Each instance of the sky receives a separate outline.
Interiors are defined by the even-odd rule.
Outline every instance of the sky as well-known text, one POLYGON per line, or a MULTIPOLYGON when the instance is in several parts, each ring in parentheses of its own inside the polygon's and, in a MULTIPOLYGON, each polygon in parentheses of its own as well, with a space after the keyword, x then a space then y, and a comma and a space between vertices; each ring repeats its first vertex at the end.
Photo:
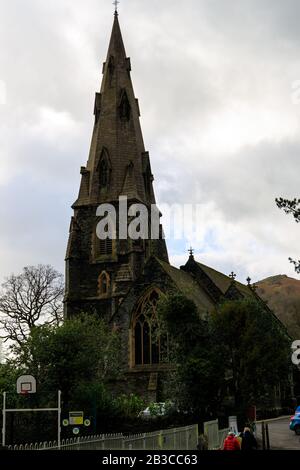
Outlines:
MULTIPOLYGON (((158 206, 176 202, 199 205, 201 221, 196 239, 168 240, 170 259, 176 267, 186 262, 190 243, 195 250, 196 259, 228 274, 233 270, 242 283, 249 276, 255 281, 277 274, 297 275, 287 258, 300 258, 300 226, 276 207, 275 198, 280 196, 290 198, 299 197, 300 151, 300 101, 297 92, 300 87, 300 1, 294 0, 120 0, 119 17, 127 54, 131 58, 133 83, 142 114, 141 121, 146 148, 150 153, 158 206)), ((87 160, 93 124, 94 93, 100 89, 102 64, 106 57, 113 19, 113 6, 111 0, 0 0, 0 283, 8 275, 19 272, 27 265, 50 264, 63 273, 72 202, 76 201, 80 179, 80 168, 87 160)))

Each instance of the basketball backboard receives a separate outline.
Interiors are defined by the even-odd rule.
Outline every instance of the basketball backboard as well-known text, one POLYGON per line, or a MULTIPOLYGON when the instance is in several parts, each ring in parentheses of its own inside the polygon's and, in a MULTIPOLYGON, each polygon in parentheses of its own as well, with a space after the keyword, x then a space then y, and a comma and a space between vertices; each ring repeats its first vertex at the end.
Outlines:
POLYGON ((36 380, 33 376, 29 375, 22 375, 24 376, 20 376, 17 380, 17 393, 26 395, 28 394, 32 394, 36 393, 36 380))

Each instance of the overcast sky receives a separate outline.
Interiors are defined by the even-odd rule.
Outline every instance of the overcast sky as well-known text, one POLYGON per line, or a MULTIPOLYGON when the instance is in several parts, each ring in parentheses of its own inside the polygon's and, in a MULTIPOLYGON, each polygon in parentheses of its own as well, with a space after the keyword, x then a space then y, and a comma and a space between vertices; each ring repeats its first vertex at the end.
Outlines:
MULTIPOLYGON (((171 261, 178 266, 186 261, 188 244, 193 243, 198 260, 226 273, 234 270, 242 282, 249 275, 255 280, 282 273, 297 277, 287 257, 300 257, 300 226, 276 208, 274 200, 277 196, 299 197, 300 153, 300 105, 292 102, 292 84, 300 78, 300 1, 294 0, 122 0, 119 8, 121 27, 127 53, 131 58, 133 84, 140 104, 145 144, 150 153, 158 203, 190 203, 202 205, 202 222, 197 239, 168 243, 171 261)), ((102 63, 105 59, 113 20, 113 7, 110 0, 0 0, 0 262, 0 281, 11 272, 19 272, 25 265, 48 263, 63 271, 72 202, 76 200, 80 179, 80 166, 86 164, 93 123, 94 92, 100 89, 102 63)))

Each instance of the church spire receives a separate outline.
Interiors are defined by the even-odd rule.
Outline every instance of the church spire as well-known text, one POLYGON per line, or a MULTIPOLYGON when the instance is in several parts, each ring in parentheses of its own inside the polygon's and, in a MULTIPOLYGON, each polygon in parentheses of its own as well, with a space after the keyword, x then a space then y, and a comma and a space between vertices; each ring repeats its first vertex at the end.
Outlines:
POLYGON ((130 166, 134 183, 131 193, 135 194, 137 200, 147 204, 156 204, 152 184, 153 179, 148 154, 145 150, 139 117, 140 115, 138 101, 135 96, 131 78, 131 63, 126 54, 117 13, 115 14, 111 36, 108 49, 106 61, 103 66, 103 76, 100 93, 96 93, 94 112, 95 116, 95 122, 87 168, 82 168, 82 181, 80 193, 74 207, 92 203, 94 204, 117 200, 122 193, 129 166, 130 166), (105 170, 108 175, 102 175, 105 170))
POLYGON ((118 17, 118 13, 119 12, 115 11, 113 26, 107 55, 107 59, 108 61, 110 57, 114 57, 116 61, 126 59, 126 54, 124 45, 121 31, 118 17))

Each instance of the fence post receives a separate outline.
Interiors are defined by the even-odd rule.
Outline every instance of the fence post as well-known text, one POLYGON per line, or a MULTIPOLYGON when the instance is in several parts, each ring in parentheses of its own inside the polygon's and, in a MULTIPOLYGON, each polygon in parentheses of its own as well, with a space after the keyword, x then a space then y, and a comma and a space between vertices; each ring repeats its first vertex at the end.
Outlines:
POLYGON ((147 436, 145 432, 143 435, 143 450, 146 450, 146 436, 147 436))
POLYGON ((267 422, 265 430, 266 436, 266 446, 267 450, 270 450, 270 446, 269 431, 269 426, 267 422))
POLYGON ((59 451, 61 448, 61 392, 62 391, 58 390, 58 425, 57 429, 58 433, 58 440, 57 442, 59 451))
POLYGON ((163 448, 163 431, 159 431, 158 438, 158 445, 160 450, 164 449, 163 448))
POLYGON ((6 441, 6 392, 3 392, 3 412, 2 410, 3 417, 2 434, 2 446, 5 447, 6 441))
POLYGON ((262 434, 262 445, 264 451, 266 449, 265 434, 265 425, 264 420, 261 424, 262 434))

